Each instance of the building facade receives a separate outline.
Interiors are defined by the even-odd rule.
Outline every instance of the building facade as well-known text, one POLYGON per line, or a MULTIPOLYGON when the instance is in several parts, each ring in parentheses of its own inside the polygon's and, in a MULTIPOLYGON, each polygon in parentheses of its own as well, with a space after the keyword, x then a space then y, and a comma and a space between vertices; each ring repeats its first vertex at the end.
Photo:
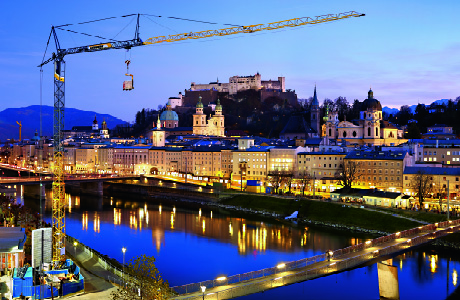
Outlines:
POLYGON ((196 112, 193 116, 193 134, 200 135, 221 136, 221 137, 225 136, 225 129, 224 125, 225 119, 224 115, 222 113, 222 107, 219 99, 215 109, 215 114, 208 119, 203 112, 203 105, 201 101, 201 96, 196 106, 196 112))

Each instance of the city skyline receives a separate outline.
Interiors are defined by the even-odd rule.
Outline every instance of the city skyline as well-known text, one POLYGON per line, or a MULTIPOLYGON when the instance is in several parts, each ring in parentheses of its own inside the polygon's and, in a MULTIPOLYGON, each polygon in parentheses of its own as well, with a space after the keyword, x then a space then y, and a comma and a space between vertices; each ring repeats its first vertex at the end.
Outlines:
MULTIPOLYGON (((321 103, 326 98, 347 97, 349 104, 355 99, 364 100, 370 85, 383 106, 396 107, 421 103, 429 104, 435 100, 458 97, 459 84, 455 79, 459 72, 455 67, 460 61, 456 54, 460 44, 452 38, 459 27, 455 22, 455 14, 460 4, 452 1, 435 4, 429 1, 370 3, 363 1, 339 2, 293 1, 286 5, 274 0, 254 3, 236 2, 233 6, 205 1, 190 6, 180 1, 173 7, 168 3, 153 7, 146 2, 138 2, 128 8, 116 0, 111 7, 83 1, 77 5, 69 3, 56 7, 40 3, 30 3, 19 18, 17 3, 6 3, 5 11, 13 12, 2 19, 0 34, 5 46, 0 60, 3 96, 1 110, 11 107, 23 107, 40 103, 40 74, 37 65, 41 62, 51 24, 58 25, 136 13, 176 17, 220 23, 218 25, 184 21, 148 16, 141 18, 141 38, 146 39, 155 36, 229 27, 223 24, 246 25, 278 21, 292 18, 350 11, 357 11, 367 16, 311 26, 269 32, 134 48, 128 54, 124 50, 66 56, 66 107, 109 113, 127 121, 132 121, 136 111, 145 108, 155 109, 166 102, 168 98, 190 87, 190 82, 205 83, 217 80, 227 82, 229 77, 236 75, 252 75, 259 72, 265 80, 286 76, 286 88, 295 89, 299 99, 312 97, 314 84, 318 86, 318 97, 321 103), (131 60, 130 72, 135 76, 135 90, 128 92, 122 91, 122 83, 125 79, 126 67, 124 62, 127 58, 131 60)), ((122 22, 106 23, 100 22, 67 28, 75 31, 110 37, 121 32, 117 39, 131 38, 134 32, 130 18, 122 18, 122 22)), ((97 39, 88 39, 80 35, 57 31, 62 48, 98 43, 97 39)), ((43 67, 43 105, 53 105, 52 65, 43 67)), ((45 60, 56 50, 51 41, 45 60)))

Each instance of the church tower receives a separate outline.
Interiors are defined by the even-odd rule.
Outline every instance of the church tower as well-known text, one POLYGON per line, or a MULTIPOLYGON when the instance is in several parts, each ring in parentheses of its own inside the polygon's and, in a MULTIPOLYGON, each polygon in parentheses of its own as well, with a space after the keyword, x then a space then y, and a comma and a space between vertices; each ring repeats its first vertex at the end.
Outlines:
POLYGON ((225 136, 224 121, 225 118, 223 114, 222 113, 222 106, 220 103, 220 99, 218 99, 217 102, 217 104, 215 108, 215 113, 214 118, 216 122, 216 131, 215 135, 218 136, 225 136))
POLYGON ((100 131, 100 138, 108 139, 109 137, 109 135, 106 121, 104 120, 103 119, 102 125, 102 129, 100 131))
POLYGON ((327 119, 325 119, 326 133, 326 137, 329 139, 336 139, 338 136, 338 125, 339 121, 338 116, 338 112, 334 110, 331 110, 327 115, 327 119))
POLYGON ((207 127, 206 116, 203 112, 203 105, 201 101, 202 97, 200 96, 198 102, 196 106, 196 112, 193 116, 193 134, 198 135, 206 135, 207 133, 206 129, 207 127))
POLYGON ((317 97, 316 88, 316 84, 315 86, 313 100, 311 104, 311 110, 310 125, 313 130, 315 130, 317 135, 320 136, 321 132, 319 131, 321 130, 320 123, 320 114, 319 103, 317 97))
POLYGON ((95 118, 92 125, 92 129, 93 131, 97 131, 99 130, 98 123, 96 118, 96 114, 95 117, 95 118))
POLYGON ((161 127, 161 123, 160 118, 158 115, 157 126, 158 127, 154 127, 152 131, 152 146, 157 147, 164 147, 165 145, 165 132, 161 127))
POLYGON ((373 98, 373 92, 371 88, 368 93, 368 99, 364 100, 362 106, 361 117, 364 121, 364 135, 363 135, 365 139, 377 139, 381 138, 380 135, 380 121, 382 118, 382 107, 380 103, 377 99, 373 98))

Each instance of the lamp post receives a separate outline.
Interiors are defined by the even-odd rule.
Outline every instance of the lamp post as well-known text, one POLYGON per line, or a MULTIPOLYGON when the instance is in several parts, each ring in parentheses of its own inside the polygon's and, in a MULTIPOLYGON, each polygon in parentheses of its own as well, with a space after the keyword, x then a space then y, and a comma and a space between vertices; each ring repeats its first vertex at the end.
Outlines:
POLYGON ((200 286, 201 290, 203 294, 203 300, 205 299, 205 294, 206 286, 200 286))
POLYGON ((77 243, 75 240, 73 244, 74 246, 74 250, 75 260, 76 258, 76 249, 77 243))
POLYGON ((124 247, 122 248, 123 256, 123 268, 122 279, 124 279, 124 272, 125 260, 125 256, 126 248, 124 247))

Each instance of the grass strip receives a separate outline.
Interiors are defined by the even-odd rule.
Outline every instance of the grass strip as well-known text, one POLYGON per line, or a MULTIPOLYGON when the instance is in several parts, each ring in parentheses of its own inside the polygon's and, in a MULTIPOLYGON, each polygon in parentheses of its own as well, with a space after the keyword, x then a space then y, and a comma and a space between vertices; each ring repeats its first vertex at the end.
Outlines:
POLYGON ((334 224, 339 224, 349 226, 351 230, 353 227, 390 232, 396 232, 420 226, 419 223, 387 214, 353 207, 344 206, 340 203, 312 201, 313 200, 298 200, 287 198, 281 198, 268 196, 246 195, 238 195, 238 196, 220 201, 224 204, 259 210, 271 211, 284 215, 291 215, 295 210, 299 212, 298 216, 299 220, 303 218, 316 221, 334 224))

